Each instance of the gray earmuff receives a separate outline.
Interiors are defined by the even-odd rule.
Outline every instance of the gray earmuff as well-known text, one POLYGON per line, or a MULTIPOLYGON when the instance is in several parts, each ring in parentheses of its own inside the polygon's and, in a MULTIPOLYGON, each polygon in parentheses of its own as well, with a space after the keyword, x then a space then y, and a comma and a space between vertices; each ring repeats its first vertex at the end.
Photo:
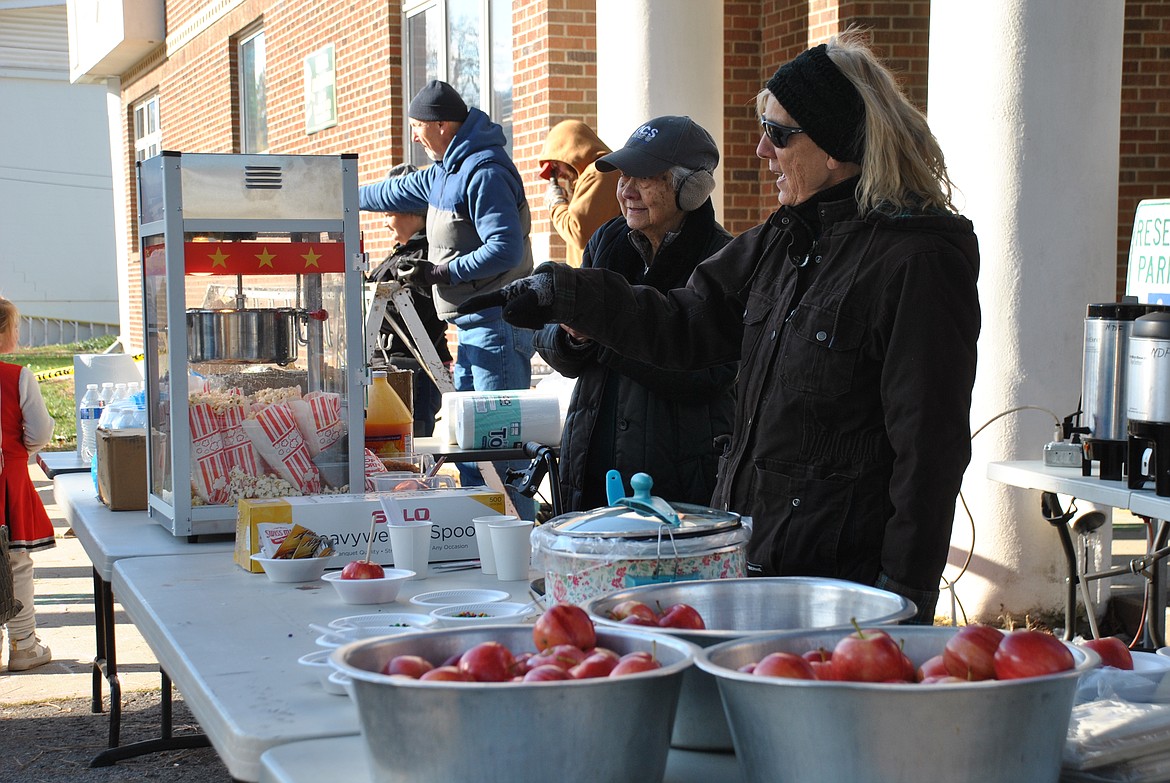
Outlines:
POLYGON ((716 184, 712 173, 706 170, 699 169, 687 176, 680 184, 676 194, 676 203, 680 209, 687 212, 696 210, 704 203, 714 190, 716 184))

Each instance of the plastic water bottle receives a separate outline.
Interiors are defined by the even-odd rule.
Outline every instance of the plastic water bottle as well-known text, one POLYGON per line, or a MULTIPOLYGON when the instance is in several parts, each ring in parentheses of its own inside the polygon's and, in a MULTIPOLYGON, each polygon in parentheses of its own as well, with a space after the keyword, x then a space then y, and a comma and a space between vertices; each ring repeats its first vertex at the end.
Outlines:
POLYGON ((115 390, 115 384, 112 382, 103 382, 101 388, 99 396, 101 401, 102 406, 108 405, 114 398, 115 390))
POLYGON ((79 446, 79 457, 84 464, 90 464, 96 453, 96 432, 103 407, 97 384, 91 383, 87 385, 85 394, 81 400, 79 414, 80 418, 78 438, 79 446))
POLYGON ((113 395, 111 402, 115 402, 125 399, 128 395, 128 384, 119 382, 121 383, 115 383, 113 395))

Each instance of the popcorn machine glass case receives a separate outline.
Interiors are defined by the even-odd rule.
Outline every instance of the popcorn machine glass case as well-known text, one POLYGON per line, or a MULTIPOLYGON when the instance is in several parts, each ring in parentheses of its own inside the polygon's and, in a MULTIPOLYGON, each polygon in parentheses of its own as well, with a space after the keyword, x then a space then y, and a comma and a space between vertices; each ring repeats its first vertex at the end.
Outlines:
POLYGON ((150 516, 179 537, 234 531, 237 501, 242 498, 334 493, 364 488, 363 448, 362 261, 359 245, 356 155, 304 156, 165 153, 138 164, 139 238, 143 277, 148 426, 148 486, 150 516))

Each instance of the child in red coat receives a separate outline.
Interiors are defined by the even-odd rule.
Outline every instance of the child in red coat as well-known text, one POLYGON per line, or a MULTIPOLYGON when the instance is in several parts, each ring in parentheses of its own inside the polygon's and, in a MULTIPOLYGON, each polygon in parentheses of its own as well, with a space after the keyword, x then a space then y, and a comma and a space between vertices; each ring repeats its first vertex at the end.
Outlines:
MULTIPOLYGON (((0 361, 0 524, 8 525, 15 597, 24 605, 21 611, 7 623, 9 646, 8 671, 23 671, 43 665, 51 660, 51 650, 37 638, 34 608, 34 579, 31 552, 55 546, 53 526, 29 476, 28 458, 47 445, 52 436, 53 424, 34 376, 26 367, 0 361)), ((0 296, 0 354, 12 353, 19 343, 19 316, 16 306, 0 296)))

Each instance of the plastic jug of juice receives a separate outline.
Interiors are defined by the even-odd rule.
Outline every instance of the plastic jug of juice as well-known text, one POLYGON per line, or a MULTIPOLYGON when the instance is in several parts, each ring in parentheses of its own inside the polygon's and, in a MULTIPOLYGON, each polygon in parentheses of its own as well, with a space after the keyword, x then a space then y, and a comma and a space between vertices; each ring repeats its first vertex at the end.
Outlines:
POLYGON ((391 386, 384 371, 374 371, 372 383, 369 390, 365 426, 365 446, 372 452, 390 469, 403 469, 404 465, 391 463, 413 457, 413 418, 411 412, 391 386))

